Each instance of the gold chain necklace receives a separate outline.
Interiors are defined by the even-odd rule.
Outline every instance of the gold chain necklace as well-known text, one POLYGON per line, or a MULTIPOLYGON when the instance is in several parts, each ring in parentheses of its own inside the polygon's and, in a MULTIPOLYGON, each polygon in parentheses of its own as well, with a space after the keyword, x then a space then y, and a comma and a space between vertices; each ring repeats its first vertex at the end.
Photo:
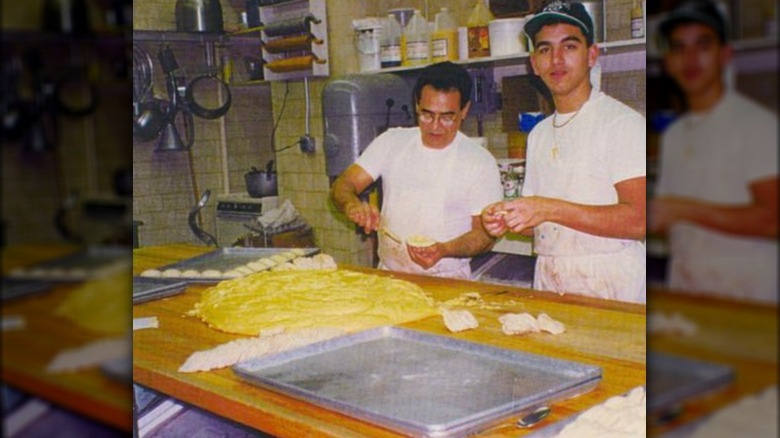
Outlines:
POLYGON ((551 151, 552 157, 553 159, 557 159, 559 154, 559 144, 556 133, 558 128, 562 128, 574 120, 581 110, 584 105, 581 105, 573 115, 560 125, 556 124, 558 112, 556 111, 553 116, 552 124, 553 128, 554 145, 551 151))

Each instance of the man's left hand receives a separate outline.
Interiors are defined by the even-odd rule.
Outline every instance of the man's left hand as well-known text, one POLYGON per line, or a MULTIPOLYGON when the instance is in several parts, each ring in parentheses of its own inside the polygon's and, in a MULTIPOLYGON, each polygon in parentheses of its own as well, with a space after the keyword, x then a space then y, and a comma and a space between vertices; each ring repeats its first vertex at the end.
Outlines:
POLYGON ((443 249, 443 245, 437 242, 432 245, 423 247, 406 245, 408 253, 412 261, 413 261, 424 269, 428 269, 435 265, 440 260, 444 257, 443 249))

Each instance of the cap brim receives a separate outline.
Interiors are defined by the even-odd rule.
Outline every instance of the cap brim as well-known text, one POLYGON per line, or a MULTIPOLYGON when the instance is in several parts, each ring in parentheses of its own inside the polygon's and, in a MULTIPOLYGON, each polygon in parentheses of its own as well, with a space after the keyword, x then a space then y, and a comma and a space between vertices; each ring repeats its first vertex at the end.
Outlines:
POLYGON ((545 25, 552 22, 562 22, 577 26, 581 29, 586 37, 588 36, 588 26, 584 22, 569 15, 558 12, 550 11, 542 12, 536 15, 527 22, 524 27, 525 34, 531 37, 533 36, 545 25))
POLYGON ((722 29, 722 24, 712 17, 706 14, 692 10, 680 10, 671 12, 658 24, 658 28, 662 37, 665 38, 673 26, 682 22, 694 22, 704 24, 713 28, 720 32, 722 29))

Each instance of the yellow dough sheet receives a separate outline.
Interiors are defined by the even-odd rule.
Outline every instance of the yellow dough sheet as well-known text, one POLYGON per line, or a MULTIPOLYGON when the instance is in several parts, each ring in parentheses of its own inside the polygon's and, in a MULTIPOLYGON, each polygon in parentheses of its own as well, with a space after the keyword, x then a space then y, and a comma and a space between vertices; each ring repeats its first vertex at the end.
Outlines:
POLYGON ((200 300, 190 314, 196 316, 212 327, 226 332, 254 336, 265 330, 283 327, 288 330, 300 328, 338 327, 350 332, 386 325, 394 325, 440 314, 434 302, 418 285, 402 280, 344 270, 296 270, 292 271, 264 271, 241 278, 224 281, 205 291, 200 300))

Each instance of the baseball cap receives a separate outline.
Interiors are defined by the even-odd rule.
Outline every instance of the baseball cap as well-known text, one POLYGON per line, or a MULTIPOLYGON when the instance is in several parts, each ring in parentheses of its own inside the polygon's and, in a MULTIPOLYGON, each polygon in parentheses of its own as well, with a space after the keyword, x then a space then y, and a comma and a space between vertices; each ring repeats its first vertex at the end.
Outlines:
POLYGON ((676 8, 669 12, 666 16, 659 24, 659 34, 663 43, 666 43, 671 32, 676 25, 683 23, 700 23, 709 26, 715 30, 722 42, 728 42, 727 27, 728 27, 726 18, 715 2, 708 0, 687 0, 682 3, 676 8))
POLYGON ((576 2, 571 2, 564 0, 553 0, 546 5, 529 20, 526 23, 524 29, 531 42, 542 27, 549 24, 564 23, 578 26, 582 31, 586 38, 588 46, 592 44, 594 40, 593 21, 583 4, 576 2))

